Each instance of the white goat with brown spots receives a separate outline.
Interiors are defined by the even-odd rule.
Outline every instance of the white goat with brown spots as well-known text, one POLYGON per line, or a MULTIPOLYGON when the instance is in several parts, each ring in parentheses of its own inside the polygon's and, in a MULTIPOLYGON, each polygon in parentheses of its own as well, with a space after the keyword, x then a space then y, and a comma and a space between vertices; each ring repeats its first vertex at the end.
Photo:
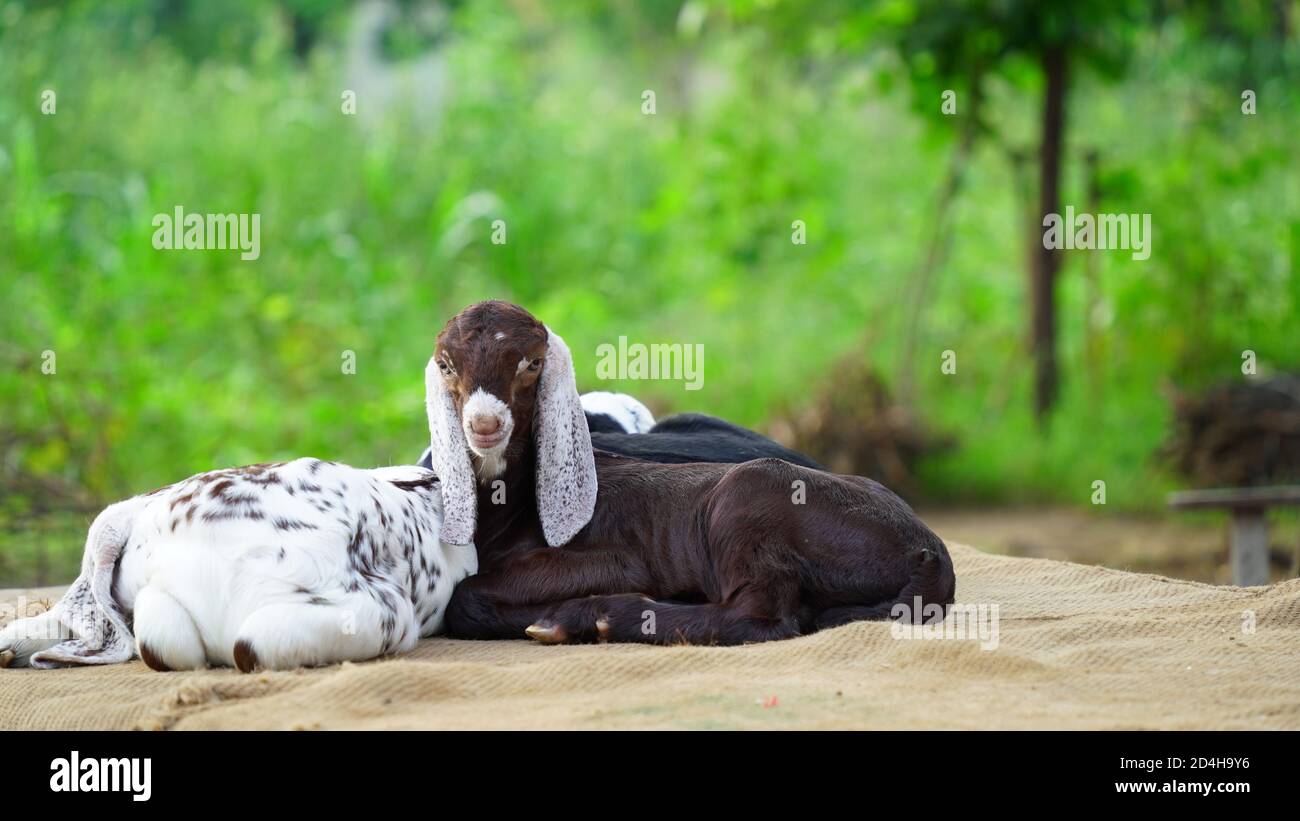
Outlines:
POLYGON ((417 466, 363 470, 310 458, 289 462, 212 471, 110 506, 98 516, 89 531, 80 577, 48 613, 15 621, 0 630, 0 666, 52 667, 123 662, 137 655, 156 670, 194 669, 210 665, 233 665, 246 672, 256 668, 281 669, 366 659, 411 649, 419 638, 439 631, 454 584, 477 570, 475 546, 441 543, 442 505, 436 475, 417 466))

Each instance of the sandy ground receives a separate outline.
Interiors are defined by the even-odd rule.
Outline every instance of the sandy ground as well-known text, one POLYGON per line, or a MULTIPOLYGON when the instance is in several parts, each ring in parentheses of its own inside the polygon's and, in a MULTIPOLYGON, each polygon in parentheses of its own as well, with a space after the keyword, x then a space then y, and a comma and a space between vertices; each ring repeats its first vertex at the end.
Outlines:
POLYGON ((58 670, 0 670, 0 729, 891 729, 1300 729, 1300 579, 1260 588, 1218 586, 1063 562, 1000 556, 955 543, 950 544, 963 617, 951 616, 940 631, 908 635, 891 623, 862 621, 784 641, 726 647, 607 644, 546 646, 527 641, 462 641, 432 637, 401 656, 317 668, 245 674, 229 669, 156 673, 140 662, 58 670))

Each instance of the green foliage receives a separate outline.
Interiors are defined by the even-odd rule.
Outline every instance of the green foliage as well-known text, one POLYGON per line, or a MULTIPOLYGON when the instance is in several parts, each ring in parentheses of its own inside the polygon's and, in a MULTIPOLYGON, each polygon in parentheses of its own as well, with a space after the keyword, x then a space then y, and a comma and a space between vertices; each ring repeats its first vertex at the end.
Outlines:
MULTIPOLYGON (((956 125, 915 111, 932 81, 896 67, 901 46, 887 34, 935 4, 886 3, 811 38, 843 38, 825 49, 780 48, 781 28, 754 25, 771 3, 694 4, 686 26, 678 4, 577 4, 531 17, 496 3, 454 3, 438 31, 394 38, 395 58, 434 42, 449 86, 444 102, 390 107, 361 94, 357 118, 340 113, 340 92, 349 87, 342 3, 261 5, 211 38, 203 15, 238 3, 8 5, 0 15, 0 494, 0 516, 21 521, 52 492, 87 507, 213 467, 311 454, 366 465, 411 461, 426 440, 420 375, 438 328, 459 306, 488 296, 519 301, 565 334, 575 352, 581 389, 629 389, 659 410, 705 410, 756 426, 799 404, 847 352, 896 380, 908 292, 956 125), (705 390, 689 394, 674 382, 596 383, 595 346, 618 338, 705 344, 705 390), (262 257, 251 263, 228 251, 155 251, 150 219, 179 205, 192 212, 260 212, 262 257), (307 60, 295 53, 295 7, 318 38, 307 60), (57 90, 58 114, 40 114, 41 90, 57 90), (492 219, 507 221, 507 245, 489 242, 492 219), (808 245, 790 243, 792 221, 807 223, 808 245), (657 114, 640 113, 644 89, 657 92, 657 114), (57 352, 57 375, 41 374, 44 350, 57 352), (357 374, 342 373, 343 352, 356 352, 357 374)), ((1236 46, 1203 34, 1209 23, 1171 13, 1134 26, 1125 75, 1105 81, 1081 68, 1072 88, 1065 202, 1086 209, 1081 150, 1100 152, 1104 211, 1153 213, 1156 246, 1147 263, 1110 251, 1097 260, 1102 304, 1088 315, 1081 252, 1068 256, 1061 280, 1063 399, 1046 433, 1033 425, 1025 334, 1024 211, 1006 155, 990 144, 976 150, 958 207, 952 250, 923 315, 915 384, 921 416, 959 439, 960 448, 923 466, 924 491, 932 498, 1087 503, 1093 479, 1107 480, 1111 506, 1157 508, 1169 479, 1151 457, 1167 426, 1163 388, 1239 377, 1240 351, 1253 348, 1265 368, 1296 368, 1300 205, 1293 149, 1300 88, 1284 71, 1251 75, 1260 113, 1240 114, 1241 75, 1257 61, 1226 60, 1236 46), (942 350, 958 352, 958 374, 939 373, 942 350), (1093 334, 1102 358, 1085 361, 1084 335, 1093 334)), ((1017 76, 989 79, 986 115, 1016 145, 1034 135, 1038 97, 1017 76)), ((1294 65, 1294 45, 1281 45, 1270 66, 1294 65)), ((775 4, 796 18, 804 4, 775 4)))

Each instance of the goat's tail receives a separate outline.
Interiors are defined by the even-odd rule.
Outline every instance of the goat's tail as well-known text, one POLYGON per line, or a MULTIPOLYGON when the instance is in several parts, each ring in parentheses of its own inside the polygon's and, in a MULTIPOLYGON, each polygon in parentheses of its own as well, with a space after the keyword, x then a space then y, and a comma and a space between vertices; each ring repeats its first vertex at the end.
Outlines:
POLYGON ((932 542, 912 552, 911 556, 915 564, 907 582, 894 599, 866 605, 844 605, 829 608, 816 615, 815 625, 818 630, 835 627, 854 621, 891 619, 919 624, 942 620, 946 616, 948 605, 953 604, 955 592, 955 576, 951 559, 944 543, 935 536, 932 542))

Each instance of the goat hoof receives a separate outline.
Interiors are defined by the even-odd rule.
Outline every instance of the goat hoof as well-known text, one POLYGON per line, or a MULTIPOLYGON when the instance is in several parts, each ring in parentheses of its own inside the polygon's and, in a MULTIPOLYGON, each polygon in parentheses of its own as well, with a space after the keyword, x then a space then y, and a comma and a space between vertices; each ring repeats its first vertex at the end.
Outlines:
POLYGON ((233 651, 233 659, 238 670, 243 673, 251 673, 260 663, 256 653, 247 639, 241 639, 235 643, 233 651))
POLYGON ((608 640, 610 629, 609 619, 606 617, 597 618, 596 624, 596 628, 599 640, 603 642, 608 640))
POLYGON ((0 651, 0 668, 6 668, 10 666, 17 656, 13 651, 6 650, 4 651, 0 651))
POLYGON ((542 643, 549 644, 558 644, 567 641, 568 636, 566 631, 561 627, 557 625, 537 623, 526 628, 525 633, 530 637, 542 643))

